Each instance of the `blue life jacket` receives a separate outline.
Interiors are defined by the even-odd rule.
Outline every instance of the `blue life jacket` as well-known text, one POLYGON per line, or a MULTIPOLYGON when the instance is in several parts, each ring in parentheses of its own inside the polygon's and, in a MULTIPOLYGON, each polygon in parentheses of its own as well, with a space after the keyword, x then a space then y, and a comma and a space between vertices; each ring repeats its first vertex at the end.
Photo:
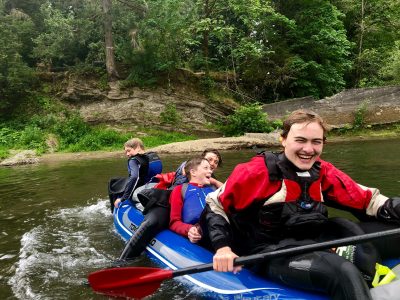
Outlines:
POLYGON ((172 190, 174 188, 179 185, 189 182, 189 181, 186 175, 183 175, 183 171, 187 161, 184 161, 177 169, 175 172, 175 175, 172 183, 170 187, 168 188, 172 190))
POLYGON ((147 152, 143 154, 138 154, 128 159, 128 172, 130 177, 131 171, 129 165, 129 160, 133 159, 138 161, 140 165, 139 174, 139 178, 135 188, 136 188, 150 181, 151 178, 158 174, 162 173, 162 163, 157 153, 153 152, 147 152))
POLYGON ((183 184, 182 188, 184 196, 183 198, 182 219, 183 222, 189 224, 194 224, 198 223, 201 215, 205 207, 206 203, 206 198, 207 194, 214 191, 214 188, 210 186, 206 186, 200 187, 190 183, 186 184, 183 184), (187 189, 184 191, 186 185, 187 189))

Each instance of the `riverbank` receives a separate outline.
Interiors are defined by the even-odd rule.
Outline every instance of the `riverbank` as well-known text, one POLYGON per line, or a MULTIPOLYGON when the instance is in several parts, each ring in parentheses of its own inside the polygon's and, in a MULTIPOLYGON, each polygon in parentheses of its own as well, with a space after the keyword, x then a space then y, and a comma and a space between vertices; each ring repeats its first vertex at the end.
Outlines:
MULTIPOLYGON (((206 148, 214 148, 222 151, 246 149, 258 148, 263 149, 274 148, 279 147, 279 132, 271 133, 248 133, 239 137, 226 137, 201 139, 167 144, 147 149, 149 151, 155 151, 161 154, 200 153, 206 148)), ((66 161, 95 159, 118 158, 124 158, 125 154, 121 151, 99 151, 87 152, 65 153, 58 153, 44 154, 41 156, 34 155, 33 151, 26 151, 20 152, 8 159, 2 161, 0 165, 5 166, 11 166, 27 164, 40 163, 49 164, 66 161)), ((400 135, 395 132, 383 134, 381 133, 374 133, 369 132, 368 134, 361 134, 337 136, 329 136, 328 141, 330 143, 345 142, 359 140, 383 139, 400 138, 400 135)))

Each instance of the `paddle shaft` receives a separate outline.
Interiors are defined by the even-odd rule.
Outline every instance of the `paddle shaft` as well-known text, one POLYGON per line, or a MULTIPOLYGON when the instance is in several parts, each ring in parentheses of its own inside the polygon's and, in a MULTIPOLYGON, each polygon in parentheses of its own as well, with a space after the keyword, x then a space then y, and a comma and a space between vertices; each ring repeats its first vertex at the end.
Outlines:
MULTIPOLYGON (((338 247, 353 244, 357 244, 400 234, 400 228, 384 231, 355 236, 318 243, 301 246, 290 248, 269 252, 251 255, 243 257, 239 257, 234 260, 234 266, 243 265, 260 262, 266 260, 284 256, 290 256, 318 250, 328 249, 334 247, 338 247)), ((175 270, 172 273, 172 277, 175 277, 208 271, 213 270, 213 263, 204 264, 175 270)))

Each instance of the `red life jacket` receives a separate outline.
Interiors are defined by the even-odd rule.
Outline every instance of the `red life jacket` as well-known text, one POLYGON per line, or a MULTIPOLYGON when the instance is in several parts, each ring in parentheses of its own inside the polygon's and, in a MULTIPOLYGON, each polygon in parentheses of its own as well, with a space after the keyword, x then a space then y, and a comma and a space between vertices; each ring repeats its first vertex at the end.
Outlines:
POLYGON ((279 188, 272 195, 265 199, 255 202, 243 211, 231 213, 231 219, 236 225, 235 227, 244 233, 246 232, 253 231, 253 237, 263 239, 267 236, 273 239, 281 239, 282 237, 293 236, 300 238, 316 234, 328 222, 327 213, 327 209, 323 203, 321 188, 320 167, 320 163, 316 161, 310 170, 306 171, 299 170, 282 154, 266 152, 259 154, 264 156, 269 175, 269 182, 280 181, 281 185, 275 185, 279 188))

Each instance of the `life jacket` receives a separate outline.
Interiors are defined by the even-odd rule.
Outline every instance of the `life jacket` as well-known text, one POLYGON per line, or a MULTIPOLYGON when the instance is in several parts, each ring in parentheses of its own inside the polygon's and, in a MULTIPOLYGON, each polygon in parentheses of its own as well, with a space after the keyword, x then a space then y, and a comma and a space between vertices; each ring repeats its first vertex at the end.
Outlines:
POLYGON ((256 244, 263 243, 268 239, 272 243, 291 236, 298 238, 307 238, 315 235, 318 231, 322 231, 324 226, 328 220, 327 215, 327 210, 323 202, 321 190, 320 163, 316 162, 311 169, 305 172, 299 170, 288 161, 283 154, 265 152, 260 154, 264 156, 270 182, 280 181, 280 184, 270 184, 277 187, 268 198, 254 201, 252 205, 241 211, 234 211, 230 213, 230 219, 234 226, 238 231, 242 239, 250 240, 256 244))
POLYGON ((201 215, 205 207, 206 203, 206 198, 207 194, 214 191, 214 188, 210 186, 205 186, 201 187, 188 183, 184 183, 182 186, 182 197, 183 201, 182 216, 182 222, 189 224, 194 224, 198 223, 201 215))
POLYGON ((259 221, 263 226, 265 230, 275 230, 284 227, 286 231, 295 231, 297 237, 303 229, 322 225, 327 222, 327 209, 323 203, 321 187, 320 168, 320 162, 315 162, 311 169, 306 171, 299 170, 285 157, 283 153, 279 154, 267 152, 264 152, 265 161, 268 171, 270 181, 281 181, 282 183, 280 190, 270 197, 261 201, 263 205, 259 210, 259 221))
POLYGON ((147 152, 143 154, 138 154, 128 159, 128 172, 130 177, 131 171, 129 165, 129 160, 137 160, 140 165, 138 182, 135 187, 141 186, 149 181, 153 177, 158 174, 162 172, 162 164, 161 160, 158 155, 154 152, 147 152))
POLYGON ((171 185, 171 186, 168 188, 172 190, 175 187, 182 184, 186 183, 190 182, 189 181, 186 175, 183 174, 183 171, 187 161, 184 161, 177 169, 175 172, 175 176, 171 185))

